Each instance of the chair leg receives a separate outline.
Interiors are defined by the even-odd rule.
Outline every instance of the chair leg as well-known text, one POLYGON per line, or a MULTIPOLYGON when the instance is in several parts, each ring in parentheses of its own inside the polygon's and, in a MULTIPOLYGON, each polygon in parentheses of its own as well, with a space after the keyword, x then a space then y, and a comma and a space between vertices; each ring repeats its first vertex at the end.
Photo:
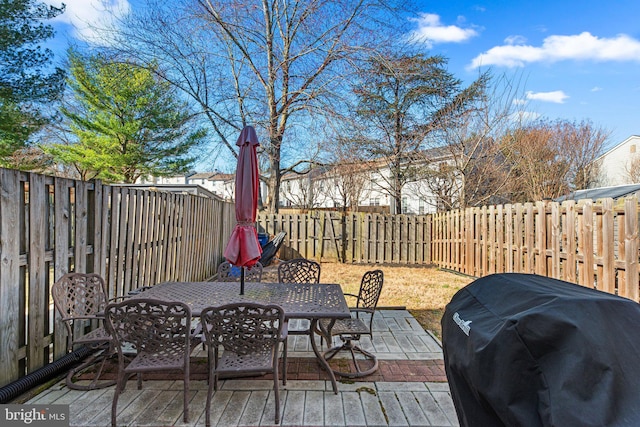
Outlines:
POLYGON ((288 347, 286 339, 283 344, 283 386, 286 385, 287 381, 287 359, 288 347))
POLYGON ((112 427, 116 427, 117 408, 117 404, 119 396, 119 394, 123 391, 125 382, 127 377, 125 373, 119 370, 117 377, 116 386, 112 403, 111 419, 111 423, 112 427))
POLYGON ((274 365, 274 370, 273 374, 274 380, 274 388, 275 406, 276 404, 275 413, 275 424, 279 424, 280 422, 280 409, 279 390, 279 386, 278 381, 279 383, 278 374, 278 365, 276 362, 274 365))
POLYGON ((214 380, 213 382, 210 377, 214 375, 211 369, 209 369, 208 380, 207 398, 206 407, 206 427, 210 427, 210 409, 213 391, 214 384, 214 380))
POLYGON ((189 378, 190 372, 189 374, 188 364, 186 370, 185 368, 184 385, 183 383, 184 388, 183 399, 183 407, 184 415, 183 419, 185 423, 189 423, 189 408, 188 404, 189 398, 188 400, 189 390, 189 378))
POLYGON ((332 348, 326 351, 323 356, 328 361, 334 357, 341 351, 349 351, 356 369, 356 372, 344 372, 346 371, 333 370, 334 373, 343 377, 350 378, 357 378, 369 375, 378 370, 378 361, 375 355, 354 344, 351 340, 345 340, 343 344, 332 348), (368 368, 363 369, 356 356, 356 352, 362 354, 367 361, 372 365, 368 368))

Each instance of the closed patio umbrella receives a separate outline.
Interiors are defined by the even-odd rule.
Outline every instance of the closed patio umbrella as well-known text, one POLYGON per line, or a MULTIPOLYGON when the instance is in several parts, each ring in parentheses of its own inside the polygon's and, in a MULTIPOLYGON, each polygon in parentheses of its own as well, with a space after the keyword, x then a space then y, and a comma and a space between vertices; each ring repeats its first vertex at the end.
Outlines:
POLYGON ((244 267, 253 267, 259 260, 263 251, 259 242, 255 223, 258 200, 259 182, 259 177, 256 151, 259 144, 254 127, 246 126, 241 132, 236 144, 240 147, 238 157, 235 181, 235 200, 236 224, 223 254, 227 261, 233 265, 240 267, 241 275, 240 295, 244 294, 244 267))

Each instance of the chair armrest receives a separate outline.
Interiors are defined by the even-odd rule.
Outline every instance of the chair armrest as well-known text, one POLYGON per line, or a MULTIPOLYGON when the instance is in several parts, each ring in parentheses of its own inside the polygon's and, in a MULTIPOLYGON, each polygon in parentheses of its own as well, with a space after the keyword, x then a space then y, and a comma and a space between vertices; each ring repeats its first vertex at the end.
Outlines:
POLYGON ((354 299, 359 300, 359 296, 354 294, 348 293, 344 293, 344 296, 347 297, 356 298, 354 299))
POLYGON ((345 293, 344 296, 352 298, 356 300, 356 307, 349 307, 350 309, 355 308, 357 308, 357 306, 361 300, 361 298, 357 295, 349 293, 345 293))
POLYGON ((373 309, 355 307, 354 308, 350 308, 350 313, 355 313, 356 317, 356 318, 360 319, 360 314, 362 313, 366 313, 370 315, 369 319, 370 329, 372 324, 375 310, 373 309))

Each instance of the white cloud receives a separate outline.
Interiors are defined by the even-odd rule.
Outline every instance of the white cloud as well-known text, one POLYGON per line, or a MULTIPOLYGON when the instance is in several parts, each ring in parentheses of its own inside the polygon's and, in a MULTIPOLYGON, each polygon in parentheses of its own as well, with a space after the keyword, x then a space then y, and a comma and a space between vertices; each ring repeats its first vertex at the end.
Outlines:
POLYGON ((592 88, 591 91, 592 92, 598 92, 603 90, 603 88, 596 86, 592 88))
POLYGON ((411 41, 423 43, 430 48, 433 44, 444 43, 460 43, 478 35, 476 30, 469 28, 464 28, 454 25, 443 25, 440 20, 440 16, 435 14, 422 13, 418 18, 412 18, 411 21, 417 22, 418 28, 410 33, 409 37, 411 41))
POLYGON ((523 36, 519 35, 513 35, 508 37, 503 41, 508 45, 520 45, 525 43, 527 39, 523 36))
POLYGON ((536 100, 546 102, 557 103, 562 104, 569 96, 564 93, 565 92, 561 91, 539 92, 535 93, 531 91, 526 91, 526 98, 530 100, 536 100))
MULTIPOLYGON (((100 29, 108 28, 117 22, 117 20, 129 14, 131 10, 131 6, 128 0, 62 0, 66 5, 65 12, 55 18, 56 21, 68 24, 73 27, 73 37, 85 41, 97 44, 102 44, 109 41, 100 36, 100 29)), ((60 2, 49 0, 50 4, 59 6, 60 2)))
POLYGON ((564 36, 556 35, 550 36, 544 39, 542 46, 538 47, 522 44, 511 44, 516 39, 512 37, 508 38, 506 45, 494 47, 474 58, 468 68, 493 65, 509 67, 523 67, 526 63, 541 62, 554 62, 566 60, 619 61, 640 61, 640 41, 623 34, 610 38, 601 38, 594 36, 587 31, 577 35, 564 36))

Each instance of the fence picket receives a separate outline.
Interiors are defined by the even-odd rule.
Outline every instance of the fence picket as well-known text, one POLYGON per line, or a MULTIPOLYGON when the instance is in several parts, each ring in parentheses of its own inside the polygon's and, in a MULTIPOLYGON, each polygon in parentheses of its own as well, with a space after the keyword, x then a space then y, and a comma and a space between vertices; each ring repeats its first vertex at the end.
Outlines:
MULTIPOLYGON (((33 370, 43 365, 44 361, 44 341, 45 333, 44 329, 45 315, 48 311, 45 304, 45 297, 46 275, 48 271, 45 264, 45 239, 29 238, 28 265, 28 304, 27 339, 29 343, 27 353, 28 370, 33 370)), ((45 179, 44 175, 30 174, 29 179, 29 233, 33 236, 45 236, 47 232, 46 222, 47 218, 42 214, 49 211, 46 205, 48 198, 48 192, 45 186, 45 179)))
MULTIPOLYGON (((54 178, 54 223, 57 230, 69 230, 70 212, 69 187, 69 180, 62 178, 54 178)), ((55 244, 56 250, 54 256, 54 282, 69 272, 69 233, 63 232, 59 232, 55 234, 55 244)), ((67 351, 66 342, 67 338, 65 328, 60 320, 60 314, 56 311, 55 315, 54 334, 54 358, 56 359, 64 355, 67 351)))
POLYGON ((614 224, 613 199, 605 199, 601 201, 602 205, 602 233, 598 233, 601 237, 602 274, 601 279, 601 289, 606 292, 612 293, 616 293, 615 280, 615 275, 614 258, 615 254, 614 241, 614 224))

